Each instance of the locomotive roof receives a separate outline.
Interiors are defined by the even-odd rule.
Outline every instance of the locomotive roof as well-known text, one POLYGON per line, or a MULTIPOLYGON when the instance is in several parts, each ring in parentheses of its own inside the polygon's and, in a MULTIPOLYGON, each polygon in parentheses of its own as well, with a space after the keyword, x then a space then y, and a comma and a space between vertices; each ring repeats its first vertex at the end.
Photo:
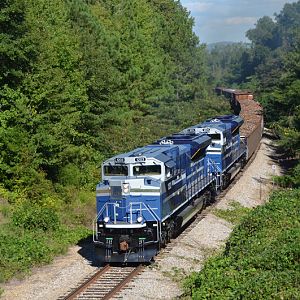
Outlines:
POLYGON ((244 121, 243 120, 240 116, 234 115, 221 115, 223 116, 218 116, 214 118, 209 119, 204 122, 191 127, 189 128, 206 128, 204 127, 214 128, 219 130, 222 132, 229 130, 233 132, 237 129, 242 125, 244 121))
POLYGON ((148 145, 143 147, 135 149, 129 152, 120 154, 109 159, 107 162, 115 160, 117 158, 139 157, 152 158, 158 159, 158 160, 166 163, 167 162, 171 160, 172 160, 172 158, 177 156, 187 150, 186 149, 183 145, 148 145))
POLYGON ((186 152, 190 156, 192 156, 199 150, 209 146, 211 138, 205 134, 190 135, 188 134, 182 134, 178 133, 180 134, 176 134, 162 138, 150 145, 135 149, 129 152, 120 154, 109 159, 107 162, 111 161, 115 161, 116 158, 123 158, 134 157, 136 158, 141 157, 150 158, 154 158, 167 164, 171 166, 173 165, 172 161, 176 161, 176 157, 186 152))
POLYGON ((185 145, 186 148, 190 151, 189 155, 192 156, 199 150, 209 146, 211 142, 211 138, 206 134, 203 133, 199 134, 193 134, 177 133, 172 135, 164 137, 156 141, 154 144, 167 144, 169 143, 173 145, 185 145))

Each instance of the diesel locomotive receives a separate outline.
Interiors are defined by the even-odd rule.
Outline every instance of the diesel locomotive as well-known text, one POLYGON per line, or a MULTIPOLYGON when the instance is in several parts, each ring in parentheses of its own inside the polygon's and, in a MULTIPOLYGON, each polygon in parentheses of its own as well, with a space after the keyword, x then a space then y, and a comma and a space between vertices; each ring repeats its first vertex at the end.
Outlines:
POLYGON ((97 214, 94 224, 93 240, 95 247, 96 258, 100 263, 111 262, 150 262, 158 251, 170 241, 186 223, 214 199, 215 195, 225 188, 246 162, 249 156, 247 138, 240 136, 240 129, 244 121, 239 115, 226 115, 213 118, 172 135, 161 138, 152 144, 111 158, 105 161, 102 166, 102 181, 97 186, 96 190, 97 214))

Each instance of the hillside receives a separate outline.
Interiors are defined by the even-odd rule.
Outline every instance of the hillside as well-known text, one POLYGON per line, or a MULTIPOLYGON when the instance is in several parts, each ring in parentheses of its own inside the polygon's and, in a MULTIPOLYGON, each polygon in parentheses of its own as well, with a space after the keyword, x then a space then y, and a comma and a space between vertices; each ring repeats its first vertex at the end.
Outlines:
POLYGON ((298 299, 300 295, 299 287, 300 273, 299 263, 300 253, 300 189, 274 192, 266 205, 259 207, 250 212, 234 230, 226 244, 226 248, 223 253, 209 260, 202 271, 194 274, 186 280, 185 285, 188 294, 194 299, 298 299))

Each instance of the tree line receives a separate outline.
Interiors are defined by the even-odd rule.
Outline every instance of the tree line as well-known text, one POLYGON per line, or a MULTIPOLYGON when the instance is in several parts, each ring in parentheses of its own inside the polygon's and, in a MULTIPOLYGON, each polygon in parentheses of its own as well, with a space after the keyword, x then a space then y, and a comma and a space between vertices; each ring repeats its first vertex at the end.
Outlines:
POLYGON ((224 45, 218 45, 211 50, 208 54, 209 67, 212 75, 210 80, 216 84, 234 86, 238 88, 252 89, 256 94, 257 98, 262 104, 264 108, 265 118, 268 125, 275 130, 281 139, 280 143, 283 151, 294 157, 299 157, 300 148, 300 43, 300 1, 285 4, 282 10, 273 17, 265 16, 258 20, 254 28, 247 31, 246 35, 251 43, 244 43, 224 45))
POLYGON ((12 189, 16 186, 29 191, 31 197, 41 198, 39 186, 53 183, 81 186, 90 183, 94 185, 100 163, 106 157, 148 142, 164 133, 182 125, 181 109, 189 109, 186 104, 206 97, 206 78, 203 47, 192 30, 193 20, 186 9, 182 7, 179 1, 165 0, 112 0, 108 1, 102 0, 5 0, 0 3, 1 13, 0 23, 2 40, 0 54, 0 95, 1 99, 0 116, 1 127, 0 134, 1 143, 0 180, 7 188, 12 189))

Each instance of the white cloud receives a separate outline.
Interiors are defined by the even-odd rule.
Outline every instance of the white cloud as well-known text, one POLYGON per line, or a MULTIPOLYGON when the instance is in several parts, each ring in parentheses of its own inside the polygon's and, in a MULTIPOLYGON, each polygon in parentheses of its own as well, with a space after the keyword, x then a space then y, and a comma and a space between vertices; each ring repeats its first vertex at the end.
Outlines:
POLYGON ((230 25, 253 25, 257 20, 257 18, 253 17, 233 17, 231 18, 226 18, 225 20, 225 24, 230 25))
POLYGON ((235 41, 246 41, 245 32, 251 28, 253 28, 258 19, 266 15, 272 17, 276 11, 278 14, 282 9, 285 3, 290 3, 298 1, 296 0, 180 0, 181 4, 188 9, 195 20, 195 27, 194 29, 202 42, 213 42, 226 40, 235 41))
POLYGON ((212 7, 212 3, 210 2, 204 2, 200 3, 196 2, 188 2, 183 5, 189 9, 192 13, 196 13, 208 11, 212 7))

